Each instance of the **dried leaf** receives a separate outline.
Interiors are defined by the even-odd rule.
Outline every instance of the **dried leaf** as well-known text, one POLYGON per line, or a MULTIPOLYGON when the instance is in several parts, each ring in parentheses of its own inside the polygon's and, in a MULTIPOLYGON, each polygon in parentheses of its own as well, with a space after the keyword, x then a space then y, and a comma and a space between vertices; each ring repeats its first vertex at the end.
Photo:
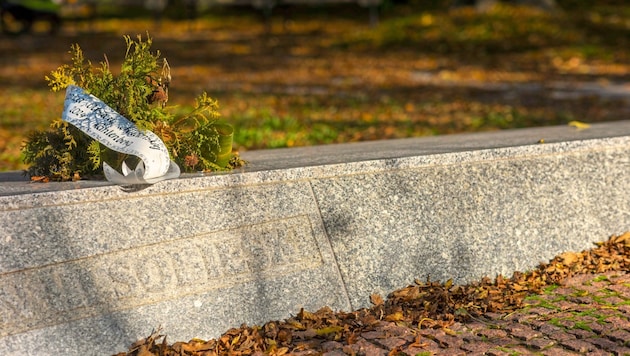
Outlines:
POLYGON ((302 320, 310 320, 314 321, 318 320, 318 317, 314 314, 305 310, 302 308, 298 314, 298 318, 302 320))
POLYGON ((36 182, 47 183, 51 180, 50 179, 48 176, 31 176, 31 178, 30 178, 32 182, 36 182))
POLYGON ((149 351, 147 345, 141 345, 137 352, 136 356, 156 356, 155 354, 149 351))
POLYGON ((324 336, 335 333, 341 332, 344 329, 340 326, 329 326, 331 327, 326 327, 314 330, 318 336, 324 336))
POLYGON ((578 255, 577 253, 573 252, 566 252, 561 254, 558 256, 562 259, 562 263, 566 266, 570 266, 577 262, 579 260, 578 255))
POLYGON ((627 247, 629 247, 630 245, 630 231, 628 231, 623 234, 618 236, 614 236, 610 239, 611 243, 615 244, 619 244, 622 243, 627 247))
POLYGON ((404 316, 402 312, 399 311, 392 314, 387 315, 385 318, 386 321, 390 321, 392 322, 404 320, 404 316))
POLYGON ((456 336, 457 334, 454 330, 447 328, 449 327, 446 327, 442 328, 442 332, 443 330, 447 335, 456 336))
POLYGON ((444 288, 449 289, 451 288, 453 284, 453 280, 452 279, 448 279, 450 280, 446 280, 448 281, 444 283, 444 288))
POLYGON ((370 300, 373 305, 378 306, 385 304, 383 298, 377 293, 375 293, 370 296, 370 300))
POLYGON ((591 125, 583 122, 577 121, 570 121, 568 124, 568 126, 570 126, 574 127, 579 130, 582 130, 590 128, 591 125))
POLYGON ((306 329, 304 325, 298 321, 294 319, 289 319, 288 321, 287 319, 287 324, 292 327, 298 330, 304 330, 306 329))

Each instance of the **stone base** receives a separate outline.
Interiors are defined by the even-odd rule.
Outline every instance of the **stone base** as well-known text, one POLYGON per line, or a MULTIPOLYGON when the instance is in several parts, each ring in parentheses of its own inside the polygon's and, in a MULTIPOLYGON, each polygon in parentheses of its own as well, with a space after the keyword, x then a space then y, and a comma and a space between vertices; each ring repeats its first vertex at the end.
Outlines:
POLYGON ((131 343, 161 325, 171 341, 217 337, 228 328, 286 318, 303 308, 314 311, 323 306, 345 311, 368 306, 370 293, 386 294, 420 279, 466 281, 529 269, 563 251, 588 249, 595 242, 630 229, 630 120, 578 129, 559 127, 250 152, 241 155, 251 163, 243 169, 229 174, 192 175, 129 191, 105 182, 29 183, 11 172, 0 175, 0 355, 105 355, 126 350, 131 343))

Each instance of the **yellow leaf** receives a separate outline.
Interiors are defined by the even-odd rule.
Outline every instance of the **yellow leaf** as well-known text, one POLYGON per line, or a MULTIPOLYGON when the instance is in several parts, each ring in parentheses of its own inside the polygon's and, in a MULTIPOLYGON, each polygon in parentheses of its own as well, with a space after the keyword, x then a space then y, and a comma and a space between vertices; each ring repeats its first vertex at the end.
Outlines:
POLYGON ((571 121, 567 124, 570 126, 574 127, 579 130, 583 130, 588 128, 592 125, 578 121, 571 121))
POLYGON ((298 321, 293 319, 289 319, 288 321, 287 319, 287 323, 293 327, 298 330, 304 330, 305 328, 303 324, 298 321))
POLYGON ((448 279, 450 280, 447 280, 447 282, 445 282, 444 286, 446 289, 450 289, 452 287, 453 283, 452 279, 448 279))
POLYGON ((388 321, 394 322, 395 321, 400 321, 404 319, 404 317, 403 313, 399 311, 392 314, 386 316, 385 320, 388 321))
POLYGON ((275 356, 281 356, 286 354, 289 350, 289 348, 287 347, 283 347, 274 351, 273 354, 275 356))
POLYGON ((328 335, 334 333, 340 332, 344 329, 340 326, 329 326, 331 327, 326 327, 314 330, 318 336, 323 336, 328 335))
POLYGON ((449 327, 445 327, 441 329, 447 334, 452 336, 456 336, 457 334, 454 330, 447 328, 449 327))
POLYGON ((434 23, 434 19, 432 15, 428 13, 423 13, 420 20, 422 26, 429 26, 433 24, 434 23))

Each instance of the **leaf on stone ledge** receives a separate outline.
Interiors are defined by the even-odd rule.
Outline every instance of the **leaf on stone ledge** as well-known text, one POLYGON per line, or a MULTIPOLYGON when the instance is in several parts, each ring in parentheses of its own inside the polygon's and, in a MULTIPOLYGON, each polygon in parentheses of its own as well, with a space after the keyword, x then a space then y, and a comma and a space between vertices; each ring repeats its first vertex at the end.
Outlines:
POLYGON ((583 130, 589 128, 590 128, 591 125, 583 122, 577 121, 573 120, 575 121, 570 121, 568 124, 568 126, 570 126, 574 127, 579 130, 583 130))
POLYGON ((31 178, 30 178, 32 182, 36 182, 47 183, 51 180, 50 179, 48 176, 31 176, 31 178))

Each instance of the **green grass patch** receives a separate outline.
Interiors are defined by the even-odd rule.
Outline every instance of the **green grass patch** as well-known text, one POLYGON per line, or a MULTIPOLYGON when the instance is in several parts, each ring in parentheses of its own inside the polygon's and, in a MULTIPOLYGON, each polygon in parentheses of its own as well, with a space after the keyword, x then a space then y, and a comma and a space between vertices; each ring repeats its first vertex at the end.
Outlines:
POLYGON ((580 297, 585 297, 589 295, 589 293, 588 291, 579 289, 574 287, 574 291, 572 294, 573 296, 580 297))
POLYGON ((597 322, 601 324, 605 323, 605 321, 609 316, 598 313, 597 309, 590 309, 592 310, 587 310, 579 312, 577 312, 571 313, 576 317, 580 317, 587 316, 595 318, 597 322))
POLYGON ((531 296, 527 296, 524 300, 529 301, 536 301, 537 303, 530 306, 531 307, 540 307, 552 310, 560 310, 560 308, 554 305, 552 301, 550 301, 543 297, 539 295, 529 295, 531 296))
POLYGON ((498 350, 504 352, 511 356, 518 356, 522 354, 514 350, 509 349, 509 348, 497 346, 493 349, 498 350))
POLYGON ((549 294, 553 292, 561 286, 557 284, 553 284, 548 286, 542 289, 545 294, 549 294))
POLYGON ((586 330, 587 331, 592 332, 592 330, 588 323, 581 321, 576 321, 573 328, 576 329, 586 330))
POLYGON ((426 351, 418 353, 417 352, 416 356, 430 356, 433 354, 429 351, 426 351))
POLYGON ((562 324, 560 319, 555 317, 548 320, 549 324, 550 324, 557 327, 565 329, 567 328, 562 324))
POLYGON ((591 280, 594 282, 609 281, 608 277, 604 275, 601 275, 591 280))

